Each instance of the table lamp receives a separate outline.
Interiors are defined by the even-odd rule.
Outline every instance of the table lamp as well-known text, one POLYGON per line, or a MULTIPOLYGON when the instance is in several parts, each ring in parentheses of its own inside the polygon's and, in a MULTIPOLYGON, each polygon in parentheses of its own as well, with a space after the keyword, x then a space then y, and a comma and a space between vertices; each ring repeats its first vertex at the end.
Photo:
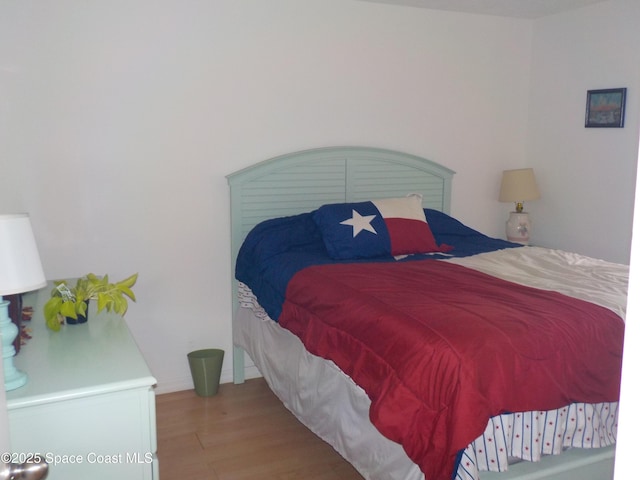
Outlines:
POLYGON ((531 221, 528 213, 523 211, 523 205, 525 201, 534 200, 540 197, 532 167, 523 169, 507 170, 503 171, 499 200, 501 202, 515 202, 515 211, 510 212, 510 216, 506 224, 506 235, 508 240, 526 245, 529 241, 531 230, 531 221))
POLYGON ((5 391, 13 390, 27 383, 27 375, 14 367, 15 350, 13 343, 19 333, 17 325, 10 320, 8 313, 9 301, 3 300, 2 296, 23 293, 42 288, 47 284, 42 268, 38 251, 28 214, 9 214, 0 216, 0 334, 2 341, 2 354, 4 370, 5 391))

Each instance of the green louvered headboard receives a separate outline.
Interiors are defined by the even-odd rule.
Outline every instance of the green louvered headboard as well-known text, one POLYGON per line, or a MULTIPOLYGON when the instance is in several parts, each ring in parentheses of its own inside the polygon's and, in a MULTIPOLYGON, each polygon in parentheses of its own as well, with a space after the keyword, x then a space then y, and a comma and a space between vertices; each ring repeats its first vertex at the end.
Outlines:
MULTIPOLYGON (((267 160, 226 176, 230 185, 231 203, 231 243, 232 272, 235 272, 235 261, 242 242, 252 227, 266 219, 297 214, 314 210, 323 204, 362 201, 374 199, 404 196, 410 193, 422 193, 424 207, 449 213, 453 171, 424 158, 396 151, 365 147, 329 147, 291 153, 267 160)), ((234 346, 233 363, 234 383, 242 383, 245 375, 244 350, 234 346)), ((234 277, 232 290, 234 311, 237 307, 237 283, 234 277)))

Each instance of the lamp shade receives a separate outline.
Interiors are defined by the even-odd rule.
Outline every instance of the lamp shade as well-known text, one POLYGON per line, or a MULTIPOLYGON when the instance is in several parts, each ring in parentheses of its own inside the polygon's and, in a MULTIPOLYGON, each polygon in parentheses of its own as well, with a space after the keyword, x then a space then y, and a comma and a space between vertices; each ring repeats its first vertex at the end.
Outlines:
POLYGON ((538 199, 540 196, 535 178, 534 172, 532 168, 524 168, 526 169, 505 170, 503 173, 499 199, 500 202, 521 202, 538 199))
POLYGON ((46 281, 28 214, 10 214, 8 215, 0 215, 0 296, 27 292, 41 288, 46 285, 46 281))

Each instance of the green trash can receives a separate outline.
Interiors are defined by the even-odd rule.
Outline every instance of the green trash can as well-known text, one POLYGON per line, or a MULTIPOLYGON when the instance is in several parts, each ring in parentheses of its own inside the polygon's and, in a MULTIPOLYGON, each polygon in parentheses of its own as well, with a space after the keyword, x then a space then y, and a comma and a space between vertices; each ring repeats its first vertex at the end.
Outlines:
POLYGON ((205 397, 215 395, 218 390, 220 379, 224 355, 224 351, 219 349, 204 349, 188 353, 188 359, 195 390, 197 395, 205 397))

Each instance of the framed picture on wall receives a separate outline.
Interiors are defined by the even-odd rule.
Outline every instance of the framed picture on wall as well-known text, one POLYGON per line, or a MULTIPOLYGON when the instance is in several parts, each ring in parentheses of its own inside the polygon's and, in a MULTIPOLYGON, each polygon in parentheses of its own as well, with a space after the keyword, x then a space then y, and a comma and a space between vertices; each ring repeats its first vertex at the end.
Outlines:
POLYGON ((626 98, 626 88, 609 89, 591 90, 587 91, 587 95, 585 121, 585 127, 590 128, 620 128, 624 127, 625 102, 626 98))

